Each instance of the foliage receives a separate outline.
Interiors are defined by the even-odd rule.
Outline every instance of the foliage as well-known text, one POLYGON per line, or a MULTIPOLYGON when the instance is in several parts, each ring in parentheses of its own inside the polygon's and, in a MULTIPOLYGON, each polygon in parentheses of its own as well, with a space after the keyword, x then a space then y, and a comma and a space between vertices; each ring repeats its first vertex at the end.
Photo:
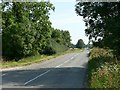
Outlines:
POLYGON ((89 43, 84 46, 87 48, 92 49, 93 48, 93 44, 89 44, 89 43))
POLYGON ((76 48, 76 45, 75 44, 71 44, 71 48, 74 48, 72 49, 76 48))
POLYGON ((120 53, 119 54, 120 50, 120 2, 78 2, 76 5, 76 13, 81 16, 83 16, 84 20, 86 24, 87 28, 85 31, 87 36, 89 36, 89 39, 93 40, 95 46, 103 47, 107 47, 111 49, 113 49, 114 53, 119 57, 120 53))
POLYGON ((48 39, 50 36, 50 32, 51 22, 50 24, 48 13, 49 15, 49 10, 52 10, 53 8, 52 4, 51 4, 48 2, 32 3, 26 2, 13 2, 11 3, 4 3, 3 6, 2 16, 3 20, 2 25, 3 33, 2 31, 3 43, 3 56, 13 59, 19 59, 19 58, 27 56, 32 55, 39 53, 40 50, 46 46, 47 37, 48 39), (6 8, 8 9, 5 9, 6 8))
POLYGON ((70 39, 71 37, 69 32, 67 31, 60 30, 58 29, 54 29, 52 32, 52 36, 51 34, 52 40, 53 38, 56 42, 64 45, 70 47, 71 43, 70 41, 72 40, 70 39))
POLYGON ((120 75, 119 77, 120 71, 120 62, 117 61, 119 60, 116 60, 114 56, 111 51, 111 50, 104 49, 100 48, 93 48, 90 53, 90 59, 88 65, 88 71, 89 87, 92 88, 120 88, 120 75))
POLYGON ((51 39, 49 39, 47 46, 43 51, 44 54, 50 54, 48 55, 53 54, 63 52, 67 50, 68 50, 71 45, 71 44, 70 40, 71 41, 70 37, 70 33, 67 31, 65 31, 57 29, 53 29, 51 37, 51 39))
POLYGON ((4 60, 1 64, 0 62, 0 67, 3 68, 7 68, 19 66, 24 66, 29 65, 34 63, 38 63, 43 61, 52 59, 62 55, 75 52, 79 52, 83 50, 81 49, 70 49, 64 52, 62 52, 52 55, 48 56, 50 55, 37 55, 23 58, 18 61, 17 62, 13 60, 11 62, 10 60, 6 62, 4 60))
POLYGON ((18 60, 21 58, 23 58, 29 56, 33 56, 39 54, 51 54, 49 55, 56 53, 55 49, 53 48, 54 44, 53 46, 49 46, 50 42, 51 44, 50 40, 55 40, 55 43, 53 43, 59 45, 56 47, 63 47, 61 46, 69 47, 70 41, 70 35, 68 31, 60 31, 59 29, 57 30, 51 27, 51 23, 49 19, 50 11, 50 10, 54 10, 55 8, 49 1, 47 2, 42 1, 40 2, 14 2, 10 3, 8 2, 2 3, 2 25, 2 41, 3 45, 2 50, 3 56, 4 60, 9 60, 13 59, 18 60), (43 52, 44 51, 46 52, 43 52))
POLYGON ((84 48, 85 45, 82 39, 79 39, 76 45, 76 48, 84 48))

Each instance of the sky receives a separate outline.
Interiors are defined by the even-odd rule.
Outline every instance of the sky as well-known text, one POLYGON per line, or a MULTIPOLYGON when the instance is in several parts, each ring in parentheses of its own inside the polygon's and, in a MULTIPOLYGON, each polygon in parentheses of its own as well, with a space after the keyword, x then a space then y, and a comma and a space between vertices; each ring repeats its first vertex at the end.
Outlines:
MULTIPOLYGON (((53 12, 52 10, 50 13, 50 20, 52 23, 52 27, 55 28, 63 30, 68 30, 70 32, 72 43, 75 44, 77 43, 78 39, 83 39, 84 43, 87 44, 88 42, 88 37, 85 36, 85 31, 84 31, 86 27, 85 28, 85 24, 82 17, 81 16, 77 16, 76 11, 75 13, 75 8, 76 0, 49 0, 54 6, 55 6, 55 11, 53 12)), ((44 0, 44 1, 48 1, 48 0, 44 0)))
POLYGON ((52 22, 52 26, 55 28, 61 29, 64 30, 68 30, 70 33, 72 41, 70 41, 74 44, 76 44, 78 40, 79 39, 83 39, 83 40, 85 43, 86 45, 88 42, 88 37, 85 36, 85 31, 84 31, 86 27, 85 28, 85 24, 82 17, 81 16, 77 16, 76 12, 75 11, 75 4, 76 4, 75 0, 50 0, 50 1, 55 7, 55 11, 50 12, 50 21, 52 22))
MULTIPOLYGON (((85 43, 86 45, 88 42, 88 37, 85 36, 85 31, 84 31, 86 27, 85 28, 85 24, 82 17, 81 16, 77 16, 76 11, 75 13, 75 8, 76 0, 49 0, 54 6, 55 6, 55 11, 53 12, 52 10, 50 13, 50 20, 52 23, 52 27, 63 30, 68 30, 70 33, 72 41, 70 41, 74 44, 76 44, 78 40, 79 39, 83 39, 83 40, 85 43)), ((44 1, 48 1, 48 0, 44 0, 44 1)))

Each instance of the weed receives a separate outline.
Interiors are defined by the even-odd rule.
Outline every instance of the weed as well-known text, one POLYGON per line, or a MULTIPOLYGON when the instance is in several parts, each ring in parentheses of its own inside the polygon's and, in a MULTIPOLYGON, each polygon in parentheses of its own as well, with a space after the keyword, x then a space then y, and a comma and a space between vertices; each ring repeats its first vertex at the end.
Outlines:
POLYGON ((120 88, 120 63, 118 62, 117 61, 114 57, 114 56, 111 51, 112 50, 108 50, 99 48, 93 48, 90 53, 90 58, 88 66, 88 71, 89 87, 92 88, 120 88))

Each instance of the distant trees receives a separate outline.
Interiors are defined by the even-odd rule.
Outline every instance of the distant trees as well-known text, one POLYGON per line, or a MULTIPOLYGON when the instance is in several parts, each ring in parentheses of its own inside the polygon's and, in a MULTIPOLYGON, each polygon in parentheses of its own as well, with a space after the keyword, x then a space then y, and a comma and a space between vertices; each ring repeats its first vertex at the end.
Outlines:
POLYGON ((51 23, 49 19, 49 12, 50 10, 54 10, 56 8, 50 2, 46 2, 43 1, 39 2, 17 2, 7 3, 9 2, 2 3, 2 11, 1 9, 2 15, 2 53, 4 58, 6 58, 18 60, 21 58, 28 56, 39 54, 52 54, 56 53, 56 50, 52 47, 56 47, 60 48, 62 46, 61 50, 65 50, 66 49, 62 47, 64 47, 68 48, 70 44, 70 35, 68 31, 63 31, 57 30, 51 27, 51 23))
POLYGON ((71 46, 71 38, 70 40, 71 37, 69 32, 68 31, 64 31, 59 29, 54 29, 53 27, 51 37, 48 42, 48 44, 44 50, 43 51, 44 54, 53 54, 61 52, 68 50, 71 46))
POLYGON ((87 29, 85 31, 87 36, 89 36, 89 39, 93 40, 95 46, 104 47, 105 47, 109 48, 113 50, 116 56, 117 55, 119 58, 120 54, 120 2, 80 2, 78 1, 76 5, 76 13, 81 16, 83 16, 84 20, 86 24, 87 29))
POLYGON ((84 48, 85 46, 84 41, 81 39, 79 39, 76 45, 76 48, 84 48))

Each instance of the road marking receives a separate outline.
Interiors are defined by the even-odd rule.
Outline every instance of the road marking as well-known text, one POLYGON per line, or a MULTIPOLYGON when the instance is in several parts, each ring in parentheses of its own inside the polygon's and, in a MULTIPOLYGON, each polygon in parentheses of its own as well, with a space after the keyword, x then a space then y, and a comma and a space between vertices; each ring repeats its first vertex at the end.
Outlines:
POLYGON ((24 85, 26 85, 31 82, 44 75, 51 71, 52 70, 47 70, 47 71, 41 74, 30 80, 24 83, 24 85))
POLYGON ((3 76, 7 75, 7 73, 6 73, 4 74, 0 75, 3 76))
POLYGON ((3 74, 0 76, 5 76, 7 74, 3 74))
POLYGON ((57 68, 70 61, 72 59, 70 59, 66 61, 61 64, 56 66, 55 68, 57 68))
POLYGON ((55 68, 57 68, 61 66, 67 62, 68 62, 68 60, 66 61, 61 64, 56 66, 55 68))
MULTIPOLYGON (((52 70, 47 70, 47 71, 41 74, 30 80, 24 83, 24 85, 26 85, 31 82, 44 75, 51 71, 52 70)), ((77 54, 75 55, 68 60, 59 65, 58 65, 54 68, 57 68, 68 62, 74 58, 78 55, 80 54, 77 54)))
POLYGON ((73 59, 80 54, 77 54, 75 55, 68 60, 59 65, 58 65, 54 68, 57 68, 68 62, 73 59))
POLYGON ((75 55, 73 56, 75 57, 79 55, 79 53, 75 55))
POLYGON ((71 58, 71 59, 72 60, 74 57, 71 58))
POLYGON ((54 68, 57 68, 63 65, 64 64, 59 64, 61 65, 58 65, 54 68))

